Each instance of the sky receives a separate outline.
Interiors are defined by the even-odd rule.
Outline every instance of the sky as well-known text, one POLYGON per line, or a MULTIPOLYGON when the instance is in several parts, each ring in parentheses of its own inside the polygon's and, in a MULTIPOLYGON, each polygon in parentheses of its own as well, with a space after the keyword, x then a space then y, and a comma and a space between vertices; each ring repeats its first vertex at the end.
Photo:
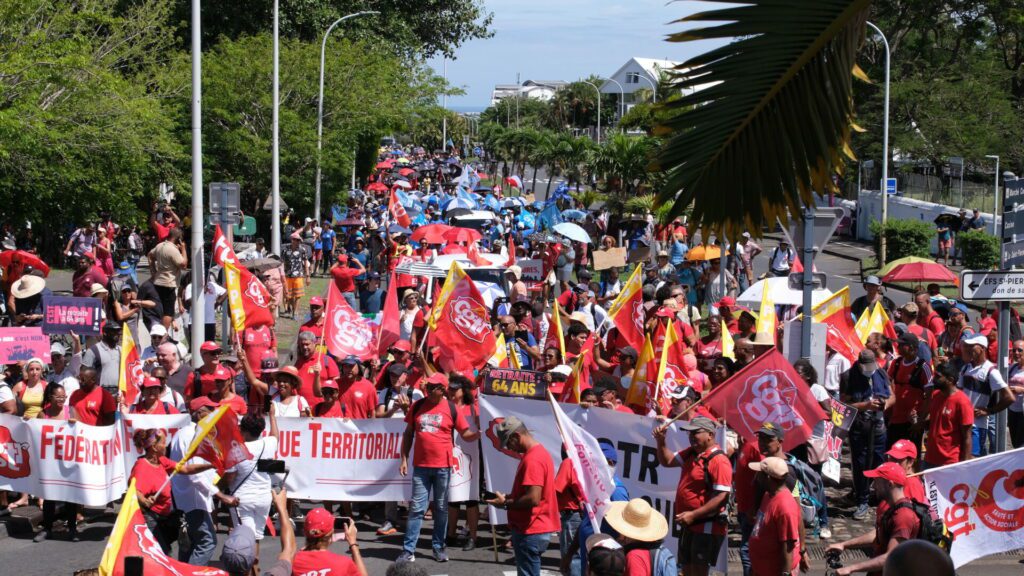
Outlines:
MULTIPOLYGON (((491 92, 495 84, 515 84, 517 71, 523 81, 528 79, 572 81, 591 74, 610 76, 632 56, 682 61, 711 47, 706 42, 672 43, 665 41, 667 34, 684 29, 683 25, 670 22, 703 9, 719 8, 723 5, 693 1, 639 0, 484 0, 486 9, 494 14, 491 38, 467 42, 457 50, 455 59, 447 62, 447 74, 450 83, 465 90, 465 96, 448 97, 448 107, 458 111, 472 111, 489 106, 491 92)), ((441 74, 444 60, 436 57, 428 62, 441 74)))

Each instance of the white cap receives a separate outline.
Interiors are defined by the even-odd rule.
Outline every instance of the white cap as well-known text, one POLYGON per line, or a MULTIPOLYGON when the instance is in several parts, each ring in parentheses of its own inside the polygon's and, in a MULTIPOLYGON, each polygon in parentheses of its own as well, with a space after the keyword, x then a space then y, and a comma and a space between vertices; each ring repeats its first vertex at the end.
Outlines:
POLYGON ((986 336, 979 333, 975 333, 970 335, 963 338, 962 343, 969 345, 975 345, 988 346, 988 341, 986 336))
POLYGON ((149 330, 150 336, 166 336, 167 332, 166 328, 161 324, 154 324, 152 328, 149 330))
POLYGON ((751 238, 751 234, 748 232, 743 232, 742 235, 742 237, 749 238, 751 238))
POLYGON ((64 345, 59 342, 54 342, 51 346, 51 356, 63 356, 67 354, 67 351, 64 345))

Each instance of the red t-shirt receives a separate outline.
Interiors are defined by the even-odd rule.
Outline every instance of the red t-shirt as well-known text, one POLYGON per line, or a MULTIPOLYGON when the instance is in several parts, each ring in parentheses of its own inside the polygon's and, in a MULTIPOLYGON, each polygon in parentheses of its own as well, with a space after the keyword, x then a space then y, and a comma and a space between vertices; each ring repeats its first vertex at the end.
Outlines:
POLYGON ((634 548, 625 553, 625 570, 622 576, 652 576, 651 551, 644 548, 634 548))
POLYGON ((270 326, 259 326, 244 329, 242 340, 242 344, 246 357, 254 371, 257 375, 261 374, 260 363, 265 352, 269 350, 276 350, 277 346, 276 336, 273 330, 270 326))
POLYGON ((894 402, 889 420, 891 424, 903 424, 911 421, 911 411, 917 411, 919 418, 924 418, 923 407, 926 396, 925 387, 931 379, 931 369, 926 362, 921 362, 919 367, 917 359, 907 365, 902 358, 898 358, 890 364, 888 371, 892 384, 894 396, 894 402))
MULTIPOLYGON (((674 508, 674 515, 698 509, 718 492, 730 493, 732 485, 732 467, 728 458, 723 455, 716 456, 708 461, 707 467, 711 478, 705 481, 704 466, 703 462, 715 450, 721 450, 717 445, 713 445, 698 456, 693 448, 688 448, 675 454, 683 464, 680 481, 677 487, 674 508)), ((713 534, 724 535, 726 526, 721 522, 713 522, 713 534)), ((692 532, 704 532, 706 523, 699 521, 689 525, 692 532)), ((718 513, 724 511, 724 502, 718 513)))
POLYGON ((565 457, 560 464, 554 480, 556 496, 559 511, 575 511, 580 509, 579 502, 581 498, 582 490, 580 486, 570 459, 565 457))
POLYGON ((928 329, 937 337, 945 331, 945 324, 940 315, 936 311, 932 310, 928 317, 923 319, 919 316, 916 323, 928 329))
MULTIPOLYGON (((216 390, 216 382, 214 379, 215 372, 206 373, 200 369, 194 370, 187 376, 184 392, 184 396, 191 398, 208 395, 216 390), (196 372, 198 372, 200 381, 198 391, 195 390, 195 380, 196 372)), ((230 368, 225 367, 230 373, 230 377, 233 381, 236 373, 230 368)))
POLYGON ((321 356, 315 353, 311 356, 304 359, 300 357, 296 362, 295 366, 298 372, 302 382, 298 392, 307 402, 312 409, 323 400, 313 395, 313 389, 314 373, 311 367, 318 361, 316 357, 320 356, 319 361, 323 367, 320 373, 321 382, 325 382, 328 379, 333 379, 339 377, 339 373, 336 363, 325 355, 321 356))
POLYGON ((140 458, 134 465, 130 475, 130 479, 135 478, 137 492, 147 497, 152 497, 157 494, 151 511, 159 516, 165 516, 170 514, 172 507, 170 483, 166 483, 169 473, 173 471, 177 463, 171 459, 161 456, 159 460, 159 466, 155 466, 144 458, 140 458), (159 495, 156 490, 160 490, 159 495))
POLYGON ((218 406, 227 404, 238 416, 243 416, 247 414, 248 410, 248 404, 242 397, 237 394, 226 400, 217 401, 212 398, 209 400, 216 402, 218 406))
POLYGON ((752 574, 756 576, 775 576, 784 571, 796 571, 800 560, 800 544, 799 540, 801 517, 801 511, 791 491, 784 487, 772 495, 764 495, 749 542, 749 552, 752 574), (782 567, 780 552, 784 543, 790 541, 795 541, 792 566, 782 567))
POLYGON ((170 230, 176 227, 176 224, 172 222, 165 226, 156 221, 152 221, 152 226, 158 242, 161 242, 165 240, 169 234, 170 230))
POLYGON ((937 349, 938 343, 935 335, 932 330, 915 323, 908 325, 908 330, 915 335, 921 340, 926 342, 929 349, 933 351, 937 349))
POLYGON ((92 390, 87 392, 80 388, 72 393, 69 399, 69 405, 74 409, 77 421, 94 426, 99 425, 100 417, 109 414, 114 414, 117 408, 115 401, 111 394, 99 386, 95 386, 92 390))
POLYGON ((300 326, 299 333, 304 332, 310 332, 319 340, 323 336, 324 324, 318 324, 319 320, 311 319, 304 323, 300 326))
POLYGON ((542 486, 542 495, 538 505, 530 509, 518 508, 507 510, 508 523, 511 528, 524 535, 552 533, 560 530, 560 519, 554 485, 554 469, 553 462, 547 451, 541 444, 537 443, 524 454, 519 464, 509 498, 514 501, 524 495, 530 486, 542 486))
POLYGON ((905 497, 916 501, 923 504, 930 504, 920 477, 914 477, 908 477, 904 486, 904 493, 905 497))
POLYGON ((312 414, 314 417, 337 418, 341 418, 346 417, 342 410, 340 402, 335 401, 328 405, 326 402, 321 402, 312 409, 312 414))
POLYGON ((158 399, 149 411, 144 410, 140 404, 135 404, 130 407, 130 413, 139 414, 153 414, 160 415, 179 414, 180 412, 174 406, 169 403, 161 401, 158 399))
POLYGON ((296 553, 292 566, 292 576, 359 576, 359 571, 354 562, 350 558, 336 554, 326 550, 307 551, 303 550, 296 553))
POLYGON ((335 266, 330 271, 338 290, 343 293, 355 292, 355 285, 354 278, 363 273, 359 269, 339 266, 335 266))
POLYGON ((755 472, 749 468, 748 464, 763 460, 763 456, 760 452, 756 442, 746 441, 741 448, 736 466, 735 477, 735 498, 737 511, 748 514, 752 520, 757 508, 757 502, 755 502, 755 472))
MULTIPOLYGON (((920 522, 914 511, 910 508, 900 508, 892 515, 891 522, 887 525, 883 522, 890 505, 883 499, 876 508, 876 537, 873 543, 873 556, 878 556, 887 552, 889 541, 893 538, 907 540, 915 538, 919 532, 920 522)), ((881 571, 868 573, 880 575, 881 571)), ((901 502, 909 499, 905 497, 901 502)))
POLYGON ((974 421, 974 409, 969 399, 963 391, 957 389, 949 396, 936 389, 932 394, 930 405, 930 422, 926 445, 925 462, 936 466, 960 462, 961 431, 963 427, 973 425, 974 421))
POLYGON ((72 294, 76 297, 91 297, 91 286, 96 283, 106 286, 109 279, 99 266, 95 265, 82 275, 74 274, 72 282, 73 289, 72 294))
POLYGON ((344 407, 343 411, 346 418, 361 419, 372 418, 376 410, 377 404, 377 395, 375 387, 367 379, 359 379, 346 386, 339 378, 339 403, 344 407))
POLYGON ((469 428, 464 416, 455 411, 456 422, 452 420, 452 414, 448 400, 442 400, 432 407, 423 398, 412 405, 405 419, 408 424, 414 424, 415 439, 414 446, 413 464, 418 467, 447 468, 453 464, 453 448, 452 429, 461 433, 469 428))

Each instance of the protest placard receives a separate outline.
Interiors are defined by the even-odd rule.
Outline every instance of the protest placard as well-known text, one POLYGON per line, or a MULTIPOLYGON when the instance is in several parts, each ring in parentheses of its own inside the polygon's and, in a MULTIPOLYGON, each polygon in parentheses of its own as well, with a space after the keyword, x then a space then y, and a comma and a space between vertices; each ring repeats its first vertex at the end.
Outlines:
POLYGON ((55 296, 49 296, 44 299, 44 315, 42 328, 44 334, 65 334, 73 332, 78 335, 99 335, 102 318, 102 302, 95 298, 55 296))
POLYGON ((543 277, 543 262, 539 259, 521 259, 516 261, 516 265, 521 268, 523 274, 522 279, 526 281, 540 281, 543 277))
POLYGON ((627 251, 625 247, 618 247, 607 250, 597 250, 592 253, 594 265, 594 270, 597 271, 613 268, 624 267, 626 264, 627 251))
POLYGON ((531 370, 503 368, 492 368, 485 379, 483 385, 483 393, 506 396, 524 397, 542 399, 546 397, 548 384, 545 378, 545 373, 531 370))
POLYGON ((51 362, 49 337, 45 335, 40 327, 18 327, 14 328, 0 328, 0 361, 4 364, 11 364, 39 357, 45 364, 51 362))

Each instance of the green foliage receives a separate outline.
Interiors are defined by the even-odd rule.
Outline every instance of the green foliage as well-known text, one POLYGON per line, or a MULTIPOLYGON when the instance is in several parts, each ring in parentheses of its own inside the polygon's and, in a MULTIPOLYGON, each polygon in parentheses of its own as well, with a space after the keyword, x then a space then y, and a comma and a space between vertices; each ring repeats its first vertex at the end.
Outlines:
POLYGON ((648 169, 657 145, 657 140, 644 136, 631 136, 616 132, 595 151, 594 164, 596 173, 603 176, 609 184, 609 188, 623 195, 630 195, 636 192, 649 181, 651 174, 648 169))
MULTIPOLYGON (((880 254, 880 239, 884 234, 887 244, 887 257, 890 261, 909 256, 916 256, 926 258, 930 257, 930 247, 931 241, 934 236, 934 226, 929 223, 916 220, 889 219, 884 226, 878 221, 873 221, 869 227, 875 239, 875 247, 876 255, 880 254)), ((880 255, 877 260, 881 261, 880 255)))
POLYGON ((550 109, 548 103, 537 99, 525 97, 520 98, 510 97, 501 100, 481 113, 480 118, 481 123, 493 122, 508 127, 515 127, 518 123, 519 127, 547 128, 550 120, 550 109))
POLYGON ((965 268, 975 270, 982 270, 994 268, 999 264, 1000 252, 1000 243, 996 237, 980 229, 957 233, 956 240, 959 249, 963 251, 965 268))

